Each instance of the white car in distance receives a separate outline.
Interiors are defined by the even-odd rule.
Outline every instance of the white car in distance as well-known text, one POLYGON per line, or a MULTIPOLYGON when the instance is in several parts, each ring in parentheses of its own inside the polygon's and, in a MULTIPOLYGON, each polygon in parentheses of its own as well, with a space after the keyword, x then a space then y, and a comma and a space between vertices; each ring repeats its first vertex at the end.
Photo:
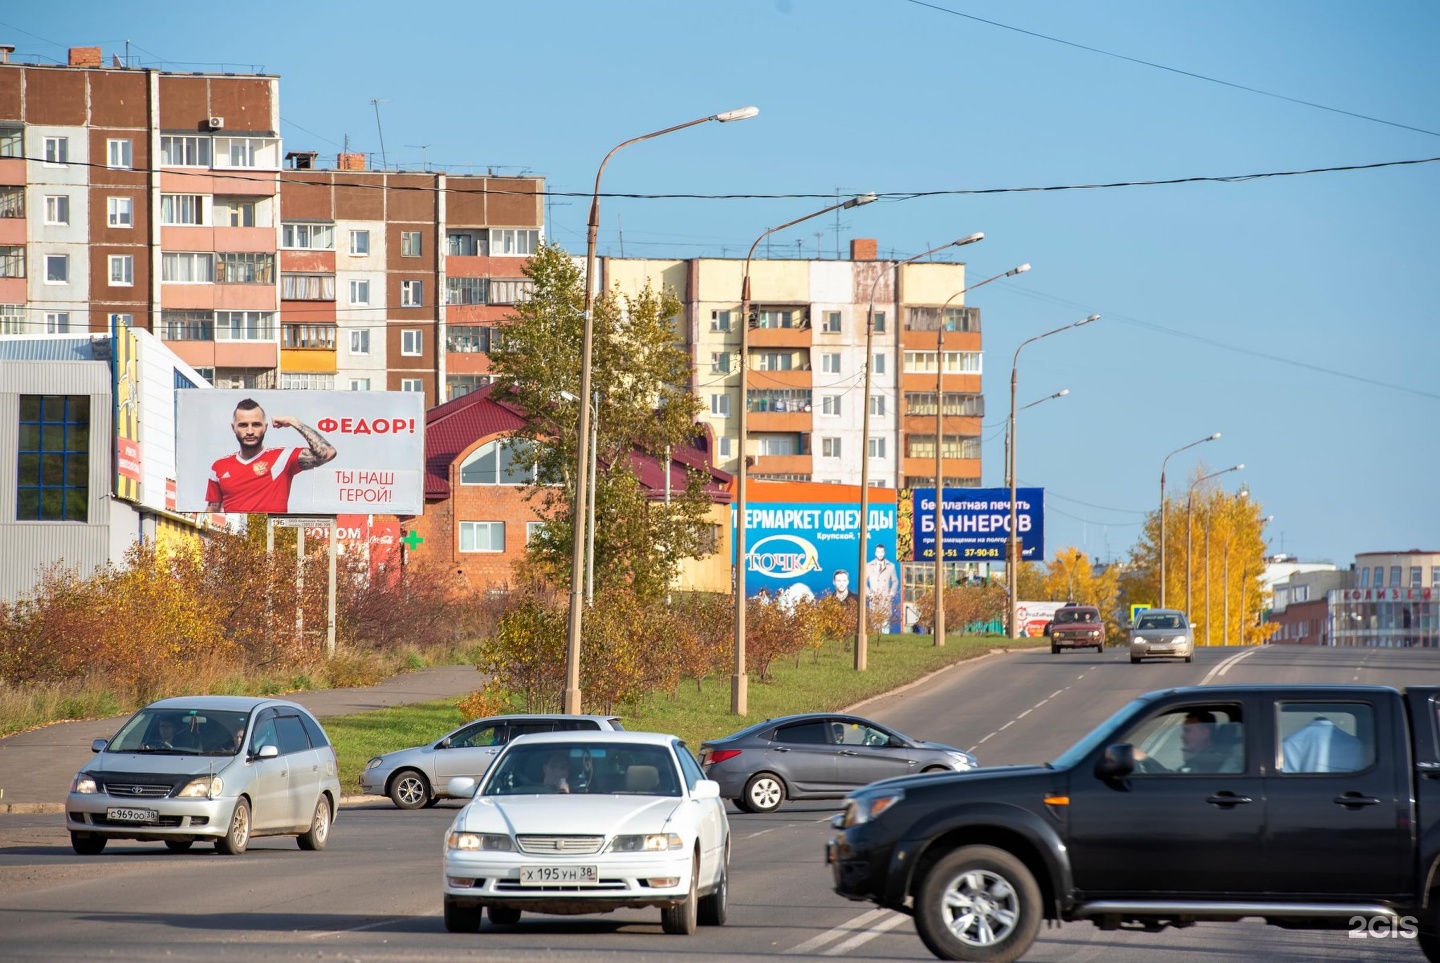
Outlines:
POLYGON ((509 743, 478 785, 469 777, 450 780, 449 795, 474 797, 458 813, 446 834, 443 857, 443 914, 447 931, 478 932, 485 911, 492 925, 515 925, 524 911, 566 915, 609 912, 624 908, 660 908, 664 933, 692 935, 698 925, 723 925, 727 917, 729 826, 717 784, 707 779, 685 744, 674 735, 612 731, 568 732, 525 735, 509 743))

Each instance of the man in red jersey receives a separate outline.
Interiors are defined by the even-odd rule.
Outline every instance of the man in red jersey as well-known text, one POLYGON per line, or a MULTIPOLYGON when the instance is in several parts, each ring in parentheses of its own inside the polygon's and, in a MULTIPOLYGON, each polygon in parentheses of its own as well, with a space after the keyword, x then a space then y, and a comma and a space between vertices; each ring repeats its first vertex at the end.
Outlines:
POLYGON ((336 449, 314 429, 291 417, 275 416, 269 424, 275 428, 292 427, 299 432, 308 444, 307 448, 264 448, 267 427, 265 413, 256 401, 247 398, 239 402, 234 412, 231 426, 240 447, 237 453, 220 458, 213 463, 207 489, 207 510, 213 512, 283 514, 287 512, 292 479, 299 472, 315 468, 336 458, 336 449))

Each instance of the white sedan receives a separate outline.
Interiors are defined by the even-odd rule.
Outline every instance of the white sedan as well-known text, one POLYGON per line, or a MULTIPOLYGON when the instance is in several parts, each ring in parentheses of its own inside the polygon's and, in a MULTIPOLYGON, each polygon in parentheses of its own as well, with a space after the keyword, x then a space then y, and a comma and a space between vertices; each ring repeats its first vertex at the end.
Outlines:
POLYGON ((707 779, 685 744, 673 734, 571 731, 526 735, 510 742, 476 789, 474 779, 454 778, 448 786, 451 796, 475 796, 456 816, 445 838, 443 911, 447 931, 477 932, 486 907, 492 925, 514 925, 525 911, 571 915, 658 906, 665 933, 692 935, 698 924, 720 925, 727 921, 729 826, 717 784, 707 779))

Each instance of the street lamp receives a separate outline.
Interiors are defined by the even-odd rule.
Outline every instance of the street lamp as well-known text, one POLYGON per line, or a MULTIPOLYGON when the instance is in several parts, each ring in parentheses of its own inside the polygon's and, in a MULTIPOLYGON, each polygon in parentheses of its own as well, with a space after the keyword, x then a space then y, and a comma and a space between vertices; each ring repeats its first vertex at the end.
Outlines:
POLYGON ((942 446, 943 436, 943 352, 944 316, 951 302, 967 293, 996 280, 1015 276, 1030 270, 1031 266, 1028 262, 1000 274, 984 279, 953 294, 943 304, 938 316, 940 321, 937 327, 936 376, 936 406, 934 537, 935 567, 934 586, 934 646, 943 646, 946 632, 944 605, 944 557, 943 498, 944 488, 942 446))
POLYGON ((881 279, 893 270, 895 277, 895 301, 899 300, 899 271, 902 266, 949 248, 962 246, 983 240, 985 234, 977 232, 895 263, 892 268, 878 272, 872 283, 866 318, 866 337, 862 401, 863 407, 862 425, 858 563, 857 576, 861 599, 857 609, 856 641, 853 665, 857 671, 866 671, 868 652, 867 620, 869 599, 868 587, 865 580, 868 527, 869 452, 874 326, 874 306, 878 285, 881 279))
POLYGON ((1016 462, 1016 451, 1018 444, 1016 434, 1016 399, 1018 375, 1018 360, 1021 350, 1029 344, 1100 319, 1100 314, 1092 314, 1076 322, 1035 336, 1021 343, 1014 353, 1010 386, 1010 408, 1007 436, 1009 440, 1008 463, 1010 510, 1006 564, 1009 612, 1007 621, 1011 638, 1018 638, 1016 620, 1019 555, 1016 462))
MULTIPOLYGON (((1212 622, 1210 601, 1209 582, 1211 573, 1210 562, 1210 535, 1212 519, 1212 513, 1207 512, 1205 532, 1205 618, 1203 627, 1205 631, 1205 645, 1209 647, 1209 634, 1212 622)), ((1228 623, 1228 571, 1224 578, 1223 588, 1226 593, 1224 609, 1225 617, 1228 623)), ((1248 496, 1248 489, 1242 488, 1237 494, 1237 499, 1242 499, 1248 496)), ((1228 550, 1230 538, 1230 532, 1226 530, 1226 554, 1228 559, 1228 550)), ((1228 637, 1228 624, 1222 626, 1222 636, 1228 637)))
POLYGON ((1166 475, 1166 467, 1170 458, 1174 455, 1203 443, 1219 439, 1222 435, 1217 432, 1181 447, 1169 453, 1162 461, 1162 471, 1160 477, 1160 497, 1161 527, 1159 552, 1160 556, 1160 608, 1166 608, 1166 514, 1167 508, 1165 495, 1166 475))
MULTIPOLYGON (((566 657, 566 686, 563 696, 564 712, 578 715, 581 711, 580 666, 583 609, 582 594, 586 552, 584 500, 590 483, 590 413, 588 405, 581 403, 577 436, 576 485, 572 506, 572 557, 570 601, 566 657)), ((758 107, 749 106, 703 117, 627 140, 614 147, 603 159, 597 171, 588 222, 579 398, 588 400, 592 395, 593 314, 601 178, 610 158, 623 147, 711 121, 723 123, 751 118, 759 113, 758 107)))
POLYGON ((800 217, 765 231, 752 244, 746 256, 741 297, 741 329, 739 359, 739 457, 736 493, 734 656, 734 672, 732 678, 732 713, 743 716, 748 710, 748 681, 745 661, 746 599, 746 495, 748 469, 746 450, 748 438, 748 360, 751 294, 750 263, 760 243, 770 235, 808 220, 837 210, 848 209, 870 203, 878 199, 875 193, 867 193, 800 217))
MULTIPOLYGON (((1193 620, 1192 609, 1191 583, 1193 528, 1193 497, 1195 488, 1210 479, 1234 471, 1241 470, 1245 467, 1243 463, 1208 474, 1198 479, 1190 485, 1187 495, 1187 535, 1186 558, 1186 615, 1193 620)), ((1208 640, 1208 625, 1207 627, 1207 642, 1208 640)))
MULTIPOLYGON (((1240 610, 1239 631, 1239 643, 1241 647, 1245 645, 1245 630, 1248 620, 1245 605, 1245 591, 1248 580, 1248 560, 1242 560, 1240 579, 1240 591, 1239 606, 1240 610)), ((1273 513, 1260 520, 1261 529, 1275 519, 1273 513)))

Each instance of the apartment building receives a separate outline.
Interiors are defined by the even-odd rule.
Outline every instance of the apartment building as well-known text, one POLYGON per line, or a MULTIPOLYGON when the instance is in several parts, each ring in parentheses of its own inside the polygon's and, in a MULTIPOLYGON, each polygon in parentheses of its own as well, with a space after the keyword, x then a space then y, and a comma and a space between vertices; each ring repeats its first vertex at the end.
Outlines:
POLYGON ((171 72, 103 63, 100 47, 71 48, 66 66, 0 62, 0 334, 109 332, 113 322, 151 331, 213 385, 234 388, 323 388, 422 391, 431 406, 489 381, 485 353, 496 323, 525 288, 520 267, 542 240, 542 179, 366 170, 363 154, 341 154, 333 170, 319 170, 315 152, 285 152, 279 134, 280 79, 274 75, 171 72))
POLYGON ((749 324, 744 402, 748 407, 746 454, 751 478, 859 485, 863 457, 870 458, 868 481, 872 486, 902 488, 935 484, 937 436, 945 486, 978 487, 981 478, 982 342, 979 311, 955 295, 966 287, 964 263, 897 263, 879 259, 875 239, 855 239, 848 260, 755 259, 750 262, 751 292, 750 318, 740 319, 745 260, 704 258, 681 260, 602 258, 603 284, 631 294, 648 285, 673 291, 683 305, 676 335, 692 355, 692 389, 706 407, 703 416, 717 437, 717 467, 733 473, 739 464, 738 419, 742 399, 739 358, 742 323, 749 324), (864 393, 868 314, 874 302, 870 395, 864 393), (870 407, 870 437, 862 438, 866 402, 870 407))

